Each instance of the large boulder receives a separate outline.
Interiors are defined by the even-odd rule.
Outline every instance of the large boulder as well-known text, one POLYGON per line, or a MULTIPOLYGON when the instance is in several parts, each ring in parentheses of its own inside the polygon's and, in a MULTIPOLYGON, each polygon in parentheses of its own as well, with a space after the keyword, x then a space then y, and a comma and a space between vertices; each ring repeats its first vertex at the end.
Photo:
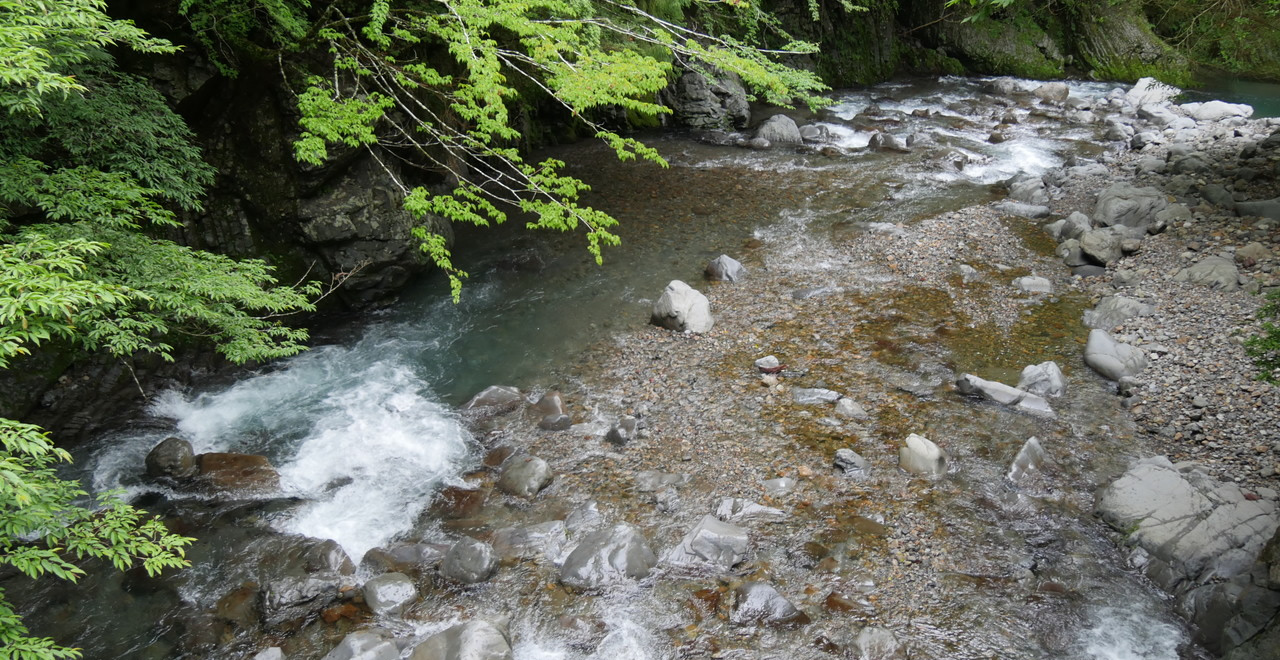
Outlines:
POLYGON ((1090 332, 1086 346, 1084 359, 1086 364, 1102 375, 1113 381, 1118 381, 1123 378, 1136 376, 1147 366, 1147 360, 1142 350, 1130 345, 1118 342, 1105 330, 1095 329, 1090 332))
POLYGON ((1032 90, 1032 94, 1043 101, 1058 103, 1063 103, 1069 98, 1070 91, 1066 83, 1055 81, 1042 84, 1032 90))
POLYGON ((1151 77, 1145 77, 1138 80, 1134 85, 1125 95, 1125 99, 1134 106, 1139 108, 1148 105, 1156 105, 1168 102, 1182 93, 1181 89, 1161 82, 1151 77))
POLYGON ((560 583, 575 589, 594 589, 616 582, 629 579, 640 579, 648 576, 657 560, 648 543, 638 528, 630 524, 622 523, 595 531, 584 538, 565 560, 561 568, 560 583))
POLYGON ((945 474, 947 467, 947 455, 939 446, 922 436, 913 433, 906 438, 904 446, 899 449, 899 464, 902 469, 910 473, 932 478, 936 478, 945 474))
POLYGON ((1239 289, 1239 273, 1236 265, 1232 260, 1216 256, 1209 256, 1192 266, 1181 270, 1174 276, 1174 281, 1193 283, 1227 291, 1234 291, 1239 289))
POLYGON ((507 412, 516 408, 524 402, 523 396, 517 388, 510 386, 493 385, 486 388, 474 396, 460 407, 465 411, 482 411, 492 413, 507 412))
POLYGON ((443 544, 427 543, 406 543, 387 547, 374 548, 366 552, 360 563, 360 571, 368 573, 377 573, 392 572, 416 575, 437 567, 451 546, 443 544))
POLYGON ((1083 256, 1091 262, 1100 265, 1105 266, 1115 262, 1124 257, 1123 244, 1124 238, 1122 234, 1110 228, 1103 228, 1084 232, 1079 239, 1079 248, 1083 256))
POLYGON ((262 590, 260 608, 263 620, 269 626, 276 626, 307 619, 315 616, 338 600, 343 582, 337 575, 318 574, 303 577, 285 578, 268 582, 262 590))
POLYGON ((711 515, 705 515, 683 538, 680 543, 665 554, 664 561, 678 565, 710 566, 719 569, 728 569, 744 559, 750 546, 750 540, 746 529, 720 520, 711 515))
POLYGON ((677 80, 660 94, 660 101, 672 109, 672 116, 676 123, 695 129, 706 130, 740 128, 747 126, 750 115, 746 92, 736 74, 712 70, 711 78, 697 71, 685 70, 677 80))
POLYGON ((1154 222, 1156 214, 1168 207, 1168 201, 1160 190, 1151 187, 1137 188, 1127 183, 1117 183, 1110 186, 1099 195, 1092 219, 1100 225, 1104 226, 1123 225, 1133 227, 1147 228, 1154 222))
POLYGON ((468 537, 459 540, 449 549, 440 565, 440 574, 450 580, 464 584, 473 584, 486 581, 496 574, 499 562, 497 554, 492 546, 482 541, 468 537))
POLYGON ((195 475, 197 471, 195 457, 192 446, 189 441, 176 437, 169 437, 158 444, 149 452, 145 459, 145 465, 147 476, 154 478, 165 478, 184 479, 195 475))
POLYGON ((214 492, 240 494, 259 494, 279 490, 280 476, 265 456, 234 453, 207 453, 196 456, 197 473, 195 477, 202 486, 214 492))
POLYGON ((801 144, 803 140, 798 125, 788 116, 781 114, 776 114, 765 121, 757 129, 755 137, 766 140, 772 144, 801 144))
POLYGON ((730 621, 737 625, 762 625, 780 627, 793 627, 807 625, 811 620, 809 616, 799 609, 769 584, 761 582, 746 582, 733 589, 734 596, 730 614, 730 621))
POLYGON ((535 496, 550 484, 554 475, 548 463, 539 457, 528 455, 520 455, 508 460, 497 483, 498 488, 504 492, 520 497, 531 498, 535 496))
POLYGON ((413 649, 407 660, 513 660, 512 649, 504 626, 500 627, 486 621, 474 620, 452 627, 429 637, 413 649))
POLYGON ((1001 383, 987 380, 968 374, 962 374, 956 381, 957 390, 963 394, 978 396, 1015 409, 1019 411, 1045 417, 1057 417, 1044 397, 1001 383))
POLYGON ((364 584, 362 591, 366 603, 375 614, 383 615, 388 614, 397 615, 401 614, 418 599, 418 591, 413 582, 406 574, 392 572, 375 577, 364 584))
POLYGON ((1097 329, 1111 329, 1130 318, 1148 316, 1155 312, 1155 307, 1135 299, 1122 296, 1115 295, 1104 297, 1093 310, 1086 310, 1083 315, 1083 321, 1086 326, 1097 329))
POLYGON ((1183 111, 1196 120, 1202 122, 1215 122, 1234 117, 1245 118, 1251 117, 1254 111, 1252 106, 1245 104, 1234 104, 1215 100, 1201 103, 1185 103, 1180 106, 1183 111))
POLYGON ((675 331, 700 333, 709 331, 715 325, 709 309, 709 303, 706 296, 678 280, 673 280, 668 285, 653 307, 651 318, 653 324, 675 331))

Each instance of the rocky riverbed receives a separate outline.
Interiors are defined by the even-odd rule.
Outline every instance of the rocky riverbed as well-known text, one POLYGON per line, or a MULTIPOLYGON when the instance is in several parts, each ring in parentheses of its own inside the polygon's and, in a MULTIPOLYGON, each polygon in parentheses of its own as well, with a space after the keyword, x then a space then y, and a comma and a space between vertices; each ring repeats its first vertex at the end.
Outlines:
MULTIPOLYGON (((1257 292, 1280 285, 1276 124, 1231 105, 1177 106, 1156 86, 1111 91, 998 79, 919 99, 908 85, 811 116, 770 120, 767 135, 703 134, 709 150, 677 139, 663 145, 674 167, 641 183, 619 165, 581 171, 613 207, 671 224, 653 235, 686 241, 690 223, 743 223, 703 282, 700 264, 649 262, 681 274, 649 327, 639 318, 519 389, 492 387, 451 415, 412 394, 425 386, 399 365, 365 364, 356 352, 319 351, 267 376, 290 386, 248 386, 213 409, 179 401, 181 438, 154 452, 112 454, 110 474, 150 472, 149 481, 121 481, 202 541, 192 552, 196 568, 156 581, 132 574, 92 598, 114 604, 121 593, 157 623, 138 640, 68 639, 130 657, 480 658, 1148 658, 1267 657, 1277 607, 1276 524, 1279 389, 1258 381, 1240 341, 1256 331, 1257 292), (246 451, 248 435, 267 435, 264 446, 299 446, 312 397, 340 402, 312 436, 324 441, 286 467, 246 451), (262 419, 237 446, 217 445, 205 430, 250 407, 262 419), (398 502, 373 520, 349 520, 341 514, 389 496, 398 502), (1062 133, 1075 142, 1046 167, 1043 145, 1062 133), (1015 155, 1035 165, 1023 174, 1005 169, 1015 155), (958 199, 923 202, 932 187, 958 199), (996 185, 946 187, 964 177, 996 185), (410 486, 382 487, 408 470, 410 486), (983 155, 973 137, 1005 151, 983 155), (357 362, 351 377, 330 365, 357 362)), ((112 637, 112 606, 88 617, 89 596, 42 592, 46 620, 112 637)), ((604 326, 617 311, 649 310, 665 291, 656 285, 637 303, 583 315, 604 326)), ((413 351, 433 351, 393 335, 374 349, 407 343, 413 351)))

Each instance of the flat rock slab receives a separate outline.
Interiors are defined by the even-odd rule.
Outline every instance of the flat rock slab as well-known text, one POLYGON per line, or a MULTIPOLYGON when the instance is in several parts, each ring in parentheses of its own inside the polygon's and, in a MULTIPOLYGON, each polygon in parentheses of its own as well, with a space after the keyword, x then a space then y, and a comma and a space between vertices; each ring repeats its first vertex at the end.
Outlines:
POLYGON ((957 390, 964 394, 978 396, 1022 412, 1044 417, 1053 418, 1057 416, 1042 396, 1001 383, 987 380, 968 374, 963 374, 956 380, 957 390))

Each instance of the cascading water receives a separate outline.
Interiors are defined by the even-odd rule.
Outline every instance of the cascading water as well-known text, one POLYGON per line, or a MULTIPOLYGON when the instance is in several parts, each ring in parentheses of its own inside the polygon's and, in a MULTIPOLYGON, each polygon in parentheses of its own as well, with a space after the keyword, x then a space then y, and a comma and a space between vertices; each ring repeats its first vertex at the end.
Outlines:
MULTIPOLYGON (((488 384, 509 383, 536 390, 553 385, 586 344, 645 324, 649 300, 672 278, 695 280, 707 258, 753 239, 766 244, 768 267, 802 274, 820 271, 847 284, 861 276, 825 247, 852 223, 861 231, 900 232, 914 220, 990 198, 987 185, 1022 172, 1037 174, 1059 165, 1089 140, 1087 129, 1022 125, 1008 129, 1014 139, 993 145, 984 126, 954 109, 976 98, 979 81, 947 78, 939 82, 894 84, 844 95, 819 117, 840 149, 861 150, 871 135, 855 118, 873 103, 934 140, 906 158, 861 152, 849 159, 786 151, 751 152, 660 136, 651 141, 670 159, 675 173, 623 176, 599 148, 565 147, 586 179, 602 171, 590 200, 623 220, 625 247, 607 254, 609 265, 599 270, 564 239, 553 237, 532 246, 524 236, 514 240, 541 265, 534 274, 503 266, 503 245, 464 268, 475 274, 458 306, 443 298, 439 282, 407 295, 394 310, 380 314, 355 341, 316 348, 219 391, 166 394, 151 406, 149 415, 172 422, 173 429, 156 430, 154 424, 105 437, 79 464, 96 490, 123 486, 132 495, 158 489, 139 475, 149 448, 174 432, 192 443, 196 452, 231 451, 266 455, 280 471, 283 496, 299 500, 264 517, 275 531, 337 541, 356 562, 371 549, 423 530, 423 513, 436 491, 477 467, 477 444, 451 407, 488 384), (952 152, 966 155, 960 167, 940 165, 952 152), (742 186, 766 187, 761 195, 742 186)), ((1064 551, 1041 559, 1083 602, 1058 609, 1079 615, 1056 658, 1173 660, 1187 637, 1152 592, 1108 583, 1130 579, 1084 523, 1062 531, 1064 551), (1122 596, 1141 604, 1121 610, 1111 606, 1122 596)), ((539 613, 525 610, 512 624, 516 660, 671 658, 664 631, 680 627, 683 597, 660 580, 634 594, 605 594, 586 612, 604 622, 606 634, 589 648, 573 645, 539 613)), ((1047 534, 1041 527, 1070 508, 1053 495, 1001 484, 1018 446, 1007 456, 955 479, 964 486, 953 503, 937 505, 975 526, 975 550, 1023 543, 1047 534)), ((973 586, 983 581, 955 575, 955 618, 995 628, 990 639, 975 633, 975 649, 990 643, 993 653, 1020 648, 1036 621, 1020 620, 1022 592, 973 586)), ((921 632, 921 647, 945 658, 952 647, 941 631, 947 618, 929 610, 902 624, 921 632)), ((183 591, 189 606, 207 609, 220 597, 217 567, 196 567, 202 587, 183 591)), ((800 643, 795 658, 821 657, 800 637, 773 636, 758 640, 775 651, 800 643)), ((516 586, 530 576, 515 570, 486 602, 530 597, 516 586)), ((961 413, 945 423, 985 429, 1001 421, 961 413)), ((1047 438, 1033 463, 1066 461, 1061 448, 1047 438)), ((1113 87, 1088 82, 1071 86, 1076 97, 1100 97, 1113 87)), ((1023 440, 1044 430, 1029 423, 1015 431, 1023 440)), ((163 495, 179 502, 199 496, 165 490, 163 495)), ((195 535, 216 538, 217 530, 202 530, 195 535)))

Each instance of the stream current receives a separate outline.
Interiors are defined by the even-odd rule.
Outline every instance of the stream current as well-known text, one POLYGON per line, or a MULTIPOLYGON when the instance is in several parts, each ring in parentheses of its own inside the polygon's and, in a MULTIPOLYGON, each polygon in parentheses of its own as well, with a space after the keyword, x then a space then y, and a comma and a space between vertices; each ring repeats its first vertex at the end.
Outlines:
MULTIPOLYGON (((87 658, 248 657, 262 644, 249 632, 202 640, 191 620, 209 616, 228 590, 265 579, 280 533, 334 540, 357 565, 370 549, 409 539, 449 544, 460 531, 426 513, 435 493, 477 469, 485 449, 453 409, 491 383, 517 385, 526 393, 592 381, 584 349, 645 328, 653 298, 673 278, 699 285, 707 259, 752 245, 768 268, 834 272, 841 266, 823 261, 824 244, 876 223, 902 225, 992 199, 991 184, 1024 172, 1038 174, 1075 156, 1098 156, 1097 126, 1067 125, 1020 107, 991 106, 974 78, 894 82, 836 95, 837 105, 798 122, 823 124, 838 151, 752 150, 703 144, 677 134, 650 137, 672 168, 619 163, 604 149, 587 143, 548 150, 594 187, 582 200, 621 219, 623 247, 607 250, 604 268, 594 264, 571 236, 534 236, 522 231, 460 232, 458 263, 473 274, 456 306, 439 278, 429 278, 343 337, 221 388, 165 393, 135 425, 100 439, 77 455, 75 476, 94 490, 117 488, 183 522, 178 529, 199 539, 191 551, 192 568, 158 580, 104 573, 75 591, 19 585, 5 587, 26 609, 33 631, 84 649, 87 658), (158 488, 143 479, 143 458, 169 434, 188 439, 197 453, 225 451, 267 455, 280 472, 283 497, 236 504, 158 488), (933 136, 906 155, 865 150, 873 129, 933 136), (1003 143, 989 143, 993 116, 1020 114, 1003 143)), ((850 640, 861 626, 889 629, 910 658, 1074 658, 1166 660, 1203 657, 1161 595, 1133 571, 1090 511, 1091 493, 1142 450, 1104 383, 1078 364, 1081 302, 1064 295, 1029 312, 1058 344, 1031 337, 1006 351, 947 342, 936 349, 962 370, 1011 383, 1024 365, 1055 358, 1068 373, 1071 394, 1059 410, 1063 429, 1045 446, 1055 468, 1024 489, 1004 479, 1013 456, 1027 437, 1046 433, 1041 422, 950 402, 922 405, 910 424, 925 430, 944 428, 967 443, 948 448, 969 466, 927 495, 923 514, 889 503, 853 524, 876 537, 900 515, 945 518, 956 543, 1011 570, 989 574, 951 573, 926 585, 929 594, 907 607, 865 613, 853 623, 828 619, 801 630, 740 630, 723 621, 703 623, 719 640, 703 657, 675 648, 672 631, 686 626, 687 581, 658 577, 583 599, 532 595, 523 579, 548 587, 547 567, 507 566, 493 583, 459 592, 426 592, 417 617, 374 623, 411 638, 465 619, 458 611, 501 611, 510 618, 515 660, 835 657, 815 639, 850 640), (588 647, 574 643, 554 622, 565 615, 588 615, 603 625, 604 639, 588 647)), ((625 405, 587 392, 573 430, 601 434, 625 405)), ((297 633, 288 658, 320 658, 337 640, 314 626, 297 633)), ((761 549, 756 561, 776 565, 775 580, 799 590, 807 578, 779 551, 761 549)), ((495 512, 490 528, 545 520, 519 504, 495 512)), ((674 531, 657 515, 633 522, 651 531, 656 552, 674 531)), ((1073 97, 1105 96, 1115 85, 1074 82, 1073 97)), ((941 324, 904 292, 896 304, 913 308, 917 325, 941 324)), ((883 497, 915 488, 904 475, 891 475, 883 497)), ((798 511, 787 528, 799 534, 817 522, 798 511)), ((879 585, 867 577, 863 593, 873 602, 879 585)), ((902 328, 885 327, 889 341, 901 340, 902 328)), ((858 543, 843 538, 834 544, 853 553, 858 543)), ((909 367, 886 355, 884 369, 909 367)))

